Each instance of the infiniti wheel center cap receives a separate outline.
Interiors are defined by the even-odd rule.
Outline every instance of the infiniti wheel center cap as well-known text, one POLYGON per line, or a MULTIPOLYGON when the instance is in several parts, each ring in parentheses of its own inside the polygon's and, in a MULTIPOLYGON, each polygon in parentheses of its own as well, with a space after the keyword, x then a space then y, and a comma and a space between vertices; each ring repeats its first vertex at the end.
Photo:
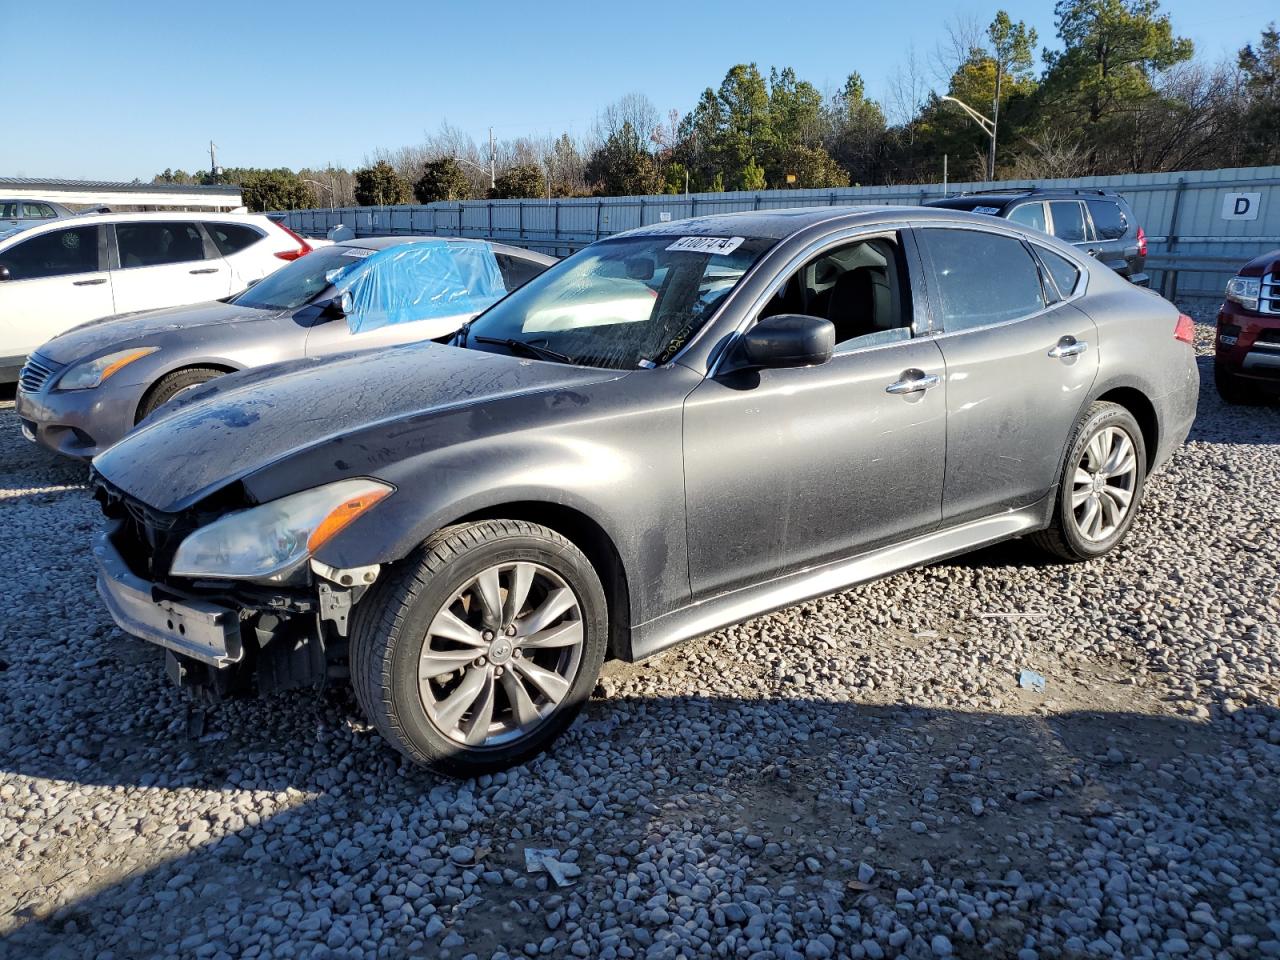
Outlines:
POLYGON ((515 647, 509 637, 499 637, 493 641, 489 649, 489 659, 491 663, 498 665, 504 664, 510 660, 515 647))
POLYGON ((1102 492, 1106 485, 1106 478, 1099 474, 1095 474, 1092 480, 1092 491, 1096 494, 1102 492))

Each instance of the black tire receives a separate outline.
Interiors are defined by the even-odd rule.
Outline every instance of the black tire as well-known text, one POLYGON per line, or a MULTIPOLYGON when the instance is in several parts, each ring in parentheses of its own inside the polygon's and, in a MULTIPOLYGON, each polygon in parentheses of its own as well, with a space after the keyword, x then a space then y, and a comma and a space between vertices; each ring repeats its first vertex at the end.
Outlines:
POLYGON ((1106 402, 1093 402, 1074 426, 1060 477, 1052 521, 1047 529, 1030 535, 1028 539, 1041 549, 1058 558, 1070 562, 1086 561, 1108 554, 1124 538, 1138 511, 1145 483, 1147 459, 1144 439, 1137 421, 1128 410, 1117 404, 1106 402), (1109 428, 1119 428, 1133 445, 1135 463, 1128 509, 1110 534, 1098 539, 1091 539, 1083 534, 1072 503, 1075 472, 1091 441, 1100 433, 1109 428))
POLYGON ((1233 374, 1215 365, 1214 377, 1216 390, 1220 397, 1225 403, 1233 405, 1246 405, 1257 403, 1260 399, 1257 393, 1249 386, 1240 382, 1233 374))
POLYGON ((174 371, 163 377, 152 386, 142 400, 137 413, 135 424, 140 422, 156 410, 185 390, 198 386, 225 374, 224 370, 206 367, 192 367, 174 371))
POLYGON ((511 767, 546 749, 573 721, 596 686, 607 646, 608 620, 607 600, 595 569, 576 546, 550 529, 523 521, 493 520, 445 528, 379 580, 357 604, 353 615, 350 642, 351 674, 355 695, 364 713, 387 740, 411 761, 448 775, 470 777, 511 767), (533 562, 555 573, 574 593, 581 615, 583 638, 581 656, 566 695, 531 732, 496 746, 468 746, 448 736, 429 718, 419 688, 418 665, 433 619, 467 583, 489 567, 512 562, 533 562))

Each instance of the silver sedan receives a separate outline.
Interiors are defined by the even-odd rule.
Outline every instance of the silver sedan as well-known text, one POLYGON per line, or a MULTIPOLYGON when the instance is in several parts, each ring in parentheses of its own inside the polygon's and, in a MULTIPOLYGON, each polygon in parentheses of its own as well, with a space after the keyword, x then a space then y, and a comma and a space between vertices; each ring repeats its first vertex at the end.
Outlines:
POLYGON ((444 337, 491 304, 556 262, 552 257, 500 244, 452 238, 405 237, 352 240, 319 249, 279 270, 242 293, 227 300, 108 318, 77 327, 39 347, 21 370, 16 409, 27 438, 59 453, 87 460, 114 443, 138 423, 178 395, 224 374, 273 363, 444 337))

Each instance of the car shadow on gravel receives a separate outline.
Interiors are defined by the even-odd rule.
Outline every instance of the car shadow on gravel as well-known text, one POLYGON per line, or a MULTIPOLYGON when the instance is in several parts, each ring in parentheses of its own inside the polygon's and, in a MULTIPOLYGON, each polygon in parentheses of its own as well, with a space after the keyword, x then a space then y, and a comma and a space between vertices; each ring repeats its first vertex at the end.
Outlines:
MULTIPOLYGON (((725 920, 724 906, 749 899, 810 917, 824 931, 832 918, 901 907, 901 890, 957 884, 1004 907, 978 923, 959 955, 1014 956, 1024 933, 1067 907, 1050 889, 1142 845, 1132 878, 1176 876, 1169 924, 1204 902, 1232 916, 1231 933, 1265 937, 1264 918, 1237 903, 1231 890, 1254 876, 1228 876, 1197 859, 1226 843, 1271 852, 1239 867, 1276 876, 1275 797, 1280 794, 1280 711, 1216 707, 1212 723, 1125 712, 999 714, 807 699, 663 698, 596 700, 553 752, 511 772, 461 783, 409 766, 361 722, 352 702, 339 695, 301 709, 297 695, 212 708, 206 731, 168 695, 124 728, 87 685, 68 687, 60 710, 32 718, 25 731, 5 731, 0 771, 94 796, 95 824, 64 823, 54 804, 27 824, 34 850, 8 908, 0 899, 0 957, 152 957, 179 945, 184 956, 211 942, 234 956, 256 941, 265 957, 290 940, 308 957, 362 941, 391 944, 390 955, 446 957, 440 939, 456 934, 466 946, 452 955, 518 952, 553 938, 543 955, 569 955, 564 914, 597 931, 617 926, 638 953, 666 934, 661 919, 692 903, 725 920), (547 875, 526 873, 524 850, 553 847, 583 871, 568 888, 547 890, 547 875), (128 814, 152 790, 171 793, 174 803, 163 824, 128 814), (1217 775, 1225 757, 1234 757, 1247 778, 1217 775), (78 891, 63 883, 67 874, 84 878, 78 891)), ((1125 922, 1114 897, 1099 906, 1095 937, 1125 922)), ((153 684, 139 680, 138 696, 155 702, 153 684)), ((135 663, 139 679, 155 667, 135 663)))
POLYGON ((1227 445, 1256 444, 1280 444, 1280 401, 1238 405, 1228 404, 1218 395, 1214 382, 1214 361, 1212 355, 1197 357, 1200 380, 1200 392, 1197 416, 1187 441, 1227 445))

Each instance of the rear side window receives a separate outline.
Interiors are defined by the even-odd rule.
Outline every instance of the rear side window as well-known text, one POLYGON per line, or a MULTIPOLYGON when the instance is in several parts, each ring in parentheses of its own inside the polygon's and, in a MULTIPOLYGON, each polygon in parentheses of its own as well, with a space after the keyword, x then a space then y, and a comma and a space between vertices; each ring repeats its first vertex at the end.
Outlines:
POLYGON ((222 256, 229 256, 242 251, 263 238, 264 233, 248 225, 232 223, 206 222, 205 226, 222 256))
POLYGON ((1046 220, 1043 203, 1035 203, 1021 204, 1013 208, 1006 219, 1028 226, 1042 232, 1047 232, 1046 220))
POLYGON ((1069 243, 1085 242, 1086 238, 1085 224, 1082 207, 1079 201, 1057 201, 1049 203, 1053 222, 1053 235, 1069 243))
POLYGON ((197 226, 190 222, 136 222, 117 224, 115 228, 121 268, 155 266, 203 260, 205 256, 203 238, 197 226))
POLYGON ((1128 230, 1128 219, 1117 203, 1105 200, 1090 200, 1086 202, 1099 240, 1115 240, 1123 238, 1128 230))
POLYGON ((1061 296, 1065 298, 1070 297, 1079 282, 1080 272, 1078 268, 1066 258, 1046 248, 1036 245, 1037 252, 1053 279, 1061 296))
POLYGON ((50 231, 30 238, 0 253, 0 264, 9 268, 11 281, 53 277, 95 272, 99 271, 98 226, 83 226, 76 228, 50 231))
POLYGON ((1015 238, 984 232, 960 229, 926 228, 918 234, 931 266, 939 313, 945 332, 952 332, 1017 319, 1040 311, 1046 306, 1038 267, 1023 243, 1015 238))
POLYGON ((34 219, 52 219, 55 215, 53 209, 45 203, 23 203, 23 217, 34 219))
POLYGON ((504 282, 505 287, 508 292, 515 290, 543 272, 547 268, 541 264, 516 256, 499 253, 495 253, 495 258, 504 282))

